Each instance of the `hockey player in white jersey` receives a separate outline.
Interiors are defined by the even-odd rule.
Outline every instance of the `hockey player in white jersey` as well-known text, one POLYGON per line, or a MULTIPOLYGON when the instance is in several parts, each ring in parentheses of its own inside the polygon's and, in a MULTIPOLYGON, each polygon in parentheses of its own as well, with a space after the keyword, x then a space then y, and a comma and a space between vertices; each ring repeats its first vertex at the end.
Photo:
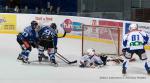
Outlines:
POLYGON ((145 61, 145 65, 144 66, 148 74, 150 74, 150 62, 146 59, 148 59, 146 55, 144 47, 148 42, 149 38, 147 34, 144 32, 140 30, 138 30, 138 25, 136 24, 131 24, 129 27, 129 33, 126 34, 123 38, 123 50, 125 53, 125 59, 122 66, 122 74, 126 74, 126 72, 128 65, 130 59, 132 58, 133 54, 135 54, 139 56, 140 60, 141 60, 145 61))
POLYGON ((80 62, 80 67, 83 67, 81 68, 86 67, 93 67, 93 68, 97 66, 103 65, 103 61, 101 60, 100 56, 97 56, 94 49, 92 48, 91 48, 87 50, 87 53, 82 56, 80 62))

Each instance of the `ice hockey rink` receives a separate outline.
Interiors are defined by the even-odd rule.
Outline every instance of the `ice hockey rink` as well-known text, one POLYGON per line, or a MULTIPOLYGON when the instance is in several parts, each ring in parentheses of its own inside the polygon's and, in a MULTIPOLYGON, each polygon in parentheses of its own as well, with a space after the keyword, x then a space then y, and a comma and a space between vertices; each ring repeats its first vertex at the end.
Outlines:
MULTIPOLYGON (((138 60, 135 62, 131 62, 128 69, 127 73, 129 73, 125 76, 123 76, 121 72, 121 64, 116 64, 112 62, 109 62, 106 67, 96 68, 80 68, 78 67, 79 63, 71 65, 69 65, 58 59, 57 59, 59 66, 57 67, 52 66, 47 62, 42 62, 40 65, 37 61, 37 49, 32 49, 32 51, 29 57, 31 64, 23 64, 19 61, 16 60, 17 57, 21 50, 17 42, 16 41, 16 35, 2 34, 0 34, 0 83, 49 83, 105 83, 129 83, 134 82, 139 83, 143 82, 144 83, 149 83, 150 81, 150 76, 148 76, 144 68, 144 63, 138 60)), ((58 44, 58 52, 63 55, 70 60, 79 60, 81 56, 81 40, 76 39, 62 38, 60 38, 58 44)), ((150 51, 147 51, 147 54, 150 58, 150 51)))

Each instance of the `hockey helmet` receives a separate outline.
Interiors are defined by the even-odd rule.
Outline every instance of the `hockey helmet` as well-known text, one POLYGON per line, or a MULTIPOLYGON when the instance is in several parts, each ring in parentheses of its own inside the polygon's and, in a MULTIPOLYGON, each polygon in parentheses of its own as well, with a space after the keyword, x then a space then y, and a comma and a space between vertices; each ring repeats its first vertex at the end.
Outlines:
POLYGON ((31 23, 31 27, 35 29, 36 28, 38 24, 36 20, 35 22, 34 19, 31 23))
POLYGON ((88 50, 87 48, 87 53, 90 55, 94 55, 95 53, 95 49, 91 48, 89 48, 88 50))
POLYGON ((138 25, 136 24, 130 24, 129 29, 131 31, 137 29, 138 29, 138 25))
POLYGON ((57 29, 57 27, 56 23, 51 23, 50 27, 54 29, 57 29))

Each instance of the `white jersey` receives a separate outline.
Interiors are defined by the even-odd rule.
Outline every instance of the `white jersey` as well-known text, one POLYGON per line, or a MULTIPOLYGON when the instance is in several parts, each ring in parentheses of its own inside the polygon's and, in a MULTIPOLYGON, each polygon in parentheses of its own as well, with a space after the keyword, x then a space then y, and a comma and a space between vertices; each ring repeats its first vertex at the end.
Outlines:
POLYGON ((123 44, 125 45, 122 45, 126 48, 129 48, 131 50, 144 49, 145 36, 146 38, 147 34, 146 33, 142 31, 136 30, 137 31, 132 31, 125 35, 123 39, 123 44))
POLYGON ((88 64, 96 62, 102 64, 103 63, 99 56, 93 55, 95 56, 85 55, 83 56, 82 56, 80 61, 83 63, 86 62, 87 64, 88 66, 88 64))

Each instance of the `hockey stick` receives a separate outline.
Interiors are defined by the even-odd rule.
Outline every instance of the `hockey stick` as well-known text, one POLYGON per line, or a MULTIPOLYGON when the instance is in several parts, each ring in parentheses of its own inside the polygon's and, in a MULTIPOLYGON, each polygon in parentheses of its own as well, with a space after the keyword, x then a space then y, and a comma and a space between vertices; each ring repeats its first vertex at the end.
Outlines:
POLYGON ((60 57, 59 55, 55 55, 56 57, 68 64, 68 62, 60 57))
POLYGON ((63 35, 63 36, 57 38, 62 38, 66 36, 66 30, 63 35))
POLYGON ((72 64, 77 63, 77 60, 71 61, 70 61, 63 56, 57 52, 56 54, 58 54, 56 56, 63 61, 68 64, 72 64))

